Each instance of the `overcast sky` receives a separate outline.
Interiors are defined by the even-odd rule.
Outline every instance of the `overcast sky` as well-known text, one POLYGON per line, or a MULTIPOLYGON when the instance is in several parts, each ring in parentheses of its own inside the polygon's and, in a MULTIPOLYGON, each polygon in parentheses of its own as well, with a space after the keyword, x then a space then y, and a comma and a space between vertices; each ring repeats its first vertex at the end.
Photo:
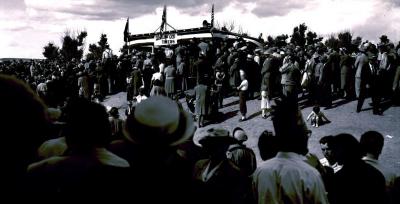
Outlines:
MULTIPOLYGON (((123 43, 123 31, 127 17, 130 17, 130 33, 154 32, 161 23, 162 8, 165 3, 168 7, 168 23, 178 29, 183 28, 199 27, 204 19, 210 21, 211 5, 214 1, 204 0, 83 0, 0 0, 0 58, 9 57, 42 58, 43 46, 52 41, 60 47, 62 34, 67 30, 74 31, 86 30, 88 34, 86 41, 86 46, 99 40, 101 32, 107 34, 112 49, 116 54, 123 43)), ((294 26, 304 22, 312 30, 323 36, 348 30, 354 34, 373 41, 378 39, 380 35, 385 34, 396 43, 400 38, 400 0, 217 0, 215 4, 215 21, 221 24, 234 21, 238 29, 239 25, 252 36, 256 37, 261 33, 265 36, 285 33, 290 35, 294 26)))

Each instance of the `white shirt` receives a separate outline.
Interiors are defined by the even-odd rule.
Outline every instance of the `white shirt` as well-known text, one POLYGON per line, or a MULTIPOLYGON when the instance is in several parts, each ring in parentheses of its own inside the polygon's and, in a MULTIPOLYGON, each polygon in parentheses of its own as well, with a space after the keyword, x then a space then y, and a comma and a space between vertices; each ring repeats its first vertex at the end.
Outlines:
POLYGON ((256 199, 259 204, 268 204, 295 203, 299 204, 314 203, 319 203, 323 204, 328 203, 326 192, 321 176, 317 170, 305 162, 306 158, 303 156, 296 153, 288 152, 279 152, 275 157, 260 164, 260 165, 253 174, 253 189, 255 193, 256 199))
POLYGON ((246 79, 242 81, 238 88, 238 90, 243 91, 247 91, 248 89, 248 82, 246 79))
POLYGON ((156 80, 163 81, 162 76, 163 75, 159 72, 157 72, 152 75, 152 79, 150 80, 155 81, 156 80))
POLYGON ((331 165, 328 160, 325 157, 319 160, 322 165, 324 166, 331 167, 333 169, 334 173, 338 172, 342 167, 342 165, 340 165, 336 162, 335 164, 331 165))

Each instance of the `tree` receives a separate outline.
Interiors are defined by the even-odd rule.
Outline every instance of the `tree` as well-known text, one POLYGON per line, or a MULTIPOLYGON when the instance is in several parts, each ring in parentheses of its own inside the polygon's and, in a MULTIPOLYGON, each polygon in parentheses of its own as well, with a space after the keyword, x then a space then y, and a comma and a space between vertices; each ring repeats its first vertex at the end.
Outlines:
POLYGON ((303 23, 293 29, 293 35, 292 33, 290 42, 297 46, 305 47, 306 41, 305 33, 307 29, 307 25, 306 27, 305 23, 303 23))
POLYGON ((334 50, 338 50, 339 48, 340 41, 334 36, 336 35, 331 35, 329 39, 327 41, 326 39, 325 45, 328 47, 333 49, 334 50))
POLYGON ((43 56, 47 58, 49 60, 54 60, 58 58, 59 54, 59 47, 55 46, 53 42, 49 42, 43 49, 44 49, 43 54, 43 56))
POLYGON ((380 43, 382 44, 386 44, 390 42, 390 41, 387 36, 388 35, 382 35, 380 38, 380 43))
POLYGON ((100 39, 97 43, 97 45, 95 44, 90 44, 89 47, 89 52, 86 57, 88 59, 98 60, 102 58, 102 54, 104 51, 105 50, 109 48, 108 39, 106 34, 101 34, 100 39))
POLYGON ((87 32, 85 31, 81 31, 78 36, 74 37, 76 36, 67 30, 62 38, 62 47, 60 51, 61 56, 65 59, 64 60, 70 61, 72 59, 80 60, 82 58, 83 54, 84 45, 84 41, 87 36, 87 32))
POLYGON ((312 45, 316 43, 321 42, 323 39, 323 37, 318 37, 316 33, 317 32, 308 31, 306 35, 306 44, 308 45, 312 45))
POLYGON ((277 36, 274 41, 275 41, 275 46, 279 47, 283 47, 287 45, 286 39, 287 40, 289 36, 285 34, 280 34, 282 35, 277 36))
POLYGON ((343 47, 347 49, 347 50, 351 50, 352 46, 352 34, 348 31, 344 31, 346 32, 342 32, 338 34, 339 44, 340 47, 343 47))

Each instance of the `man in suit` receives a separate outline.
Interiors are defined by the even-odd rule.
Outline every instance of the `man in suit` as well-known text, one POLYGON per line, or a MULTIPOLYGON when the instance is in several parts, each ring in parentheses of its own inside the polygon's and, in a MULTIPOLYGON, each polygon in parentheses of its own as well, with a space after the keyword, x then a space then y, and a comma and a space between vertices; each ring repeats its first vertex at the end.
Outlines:
POLYGON ((366 56, 367 45, 362 45, 359 50, 359 54, 357 57, 354 65, 356 69, 355 79, 355 83, 356 95, 358 100, 357 107, 357 113, 359 113, 360 112, 366 96, 366 86, 369 75, 370 75, 369 62, 367 55, 366 56))

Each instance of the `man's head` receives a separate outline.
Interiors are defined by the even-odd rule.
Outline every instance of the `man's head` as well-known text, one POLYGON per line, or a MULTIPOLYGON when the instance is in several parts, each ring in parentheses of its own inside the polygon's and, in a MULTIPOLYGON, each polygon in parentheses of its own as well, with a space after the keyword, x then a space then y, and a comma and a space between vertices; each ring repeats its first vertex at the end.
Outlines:
POLYGON ((381 154, 384 144, 384 138, 382 134, 378 132, 374 131, 368 131, 361 135, 360 142, 362 152, 364 155, 369 154, 373 155, 376 159, 378 159, 380 154, 381 154))
POLYGON ((265 161, 266 160, 273 158, 277 154, 278 150, 277 138, 273 135, 273 133, 267 130, 264 130, 259 137, 258 142, 258 146, 261 158, 265 161))
POLYGON ((340 165, 345 165, 349 163, 358 162, 361 158, 361 154, 360 145, 357 139, 353 136, 349 134, 343 133, 335 136, 334 137, 332 141, 332 148, 331 146, 333 156, 340 165))
POLYGON ((272 114, 272 118, 276 136, 279 142, 281 151, 290 152, 294 152, 300 154, 306 154, 308 151, 307 143, 308 145, 308 139, 310 132, 307 127, 304 121, 301 113, 296 102, 291 100, 285 99, 281 102, 277 101, 277 106, 273 110, 272 114))
POLYGON ((332 135, 327 135, 329 136, 323 136, 319 141, 321 148, 321 150, 326 159, 328 160, 330 164, 332 164, 336 163, 336 162, 332 154, 332 149, 331 149, 333 137, 332 135))

